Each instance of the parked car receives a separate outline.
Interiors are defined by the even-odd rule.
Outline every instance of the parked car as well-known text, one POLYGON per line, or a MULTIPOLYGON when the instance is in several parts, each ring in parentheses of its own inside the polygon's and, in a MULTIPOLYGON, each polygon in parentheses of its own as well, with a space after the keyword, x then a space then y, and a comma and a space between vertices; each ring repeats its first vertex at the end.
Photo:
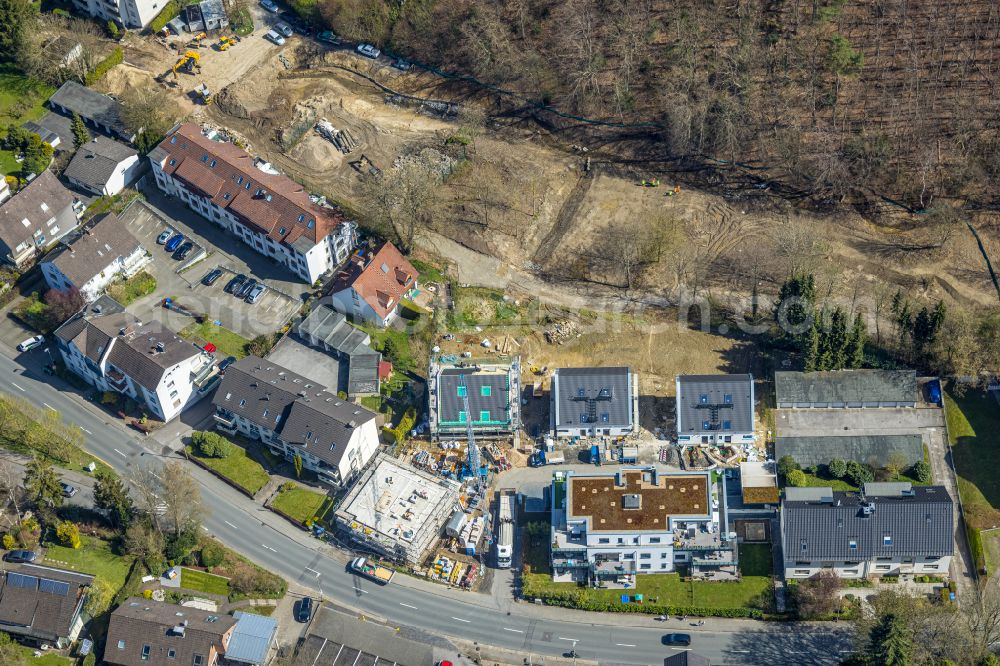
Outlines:
POLYGON ((392 64, 393 67, 402 71, 409 71, 412 67, 411 63, 401 58, 397 58, 399 59, 394 60, 392 64))
POLYGON ((235 295, 240 298, 244 298, 258 285, 257 281, 251 278, 245 283, 243 285, 235 295))
POLYGON ((674 645, 689 646, 691 643, 691 638, 690 634, 678 633, 668 634, 663 636, 662 641, 663 645, 674 645))
POLYGON ((29 563, 35 561, 37 558, 37 553, 29 550, 12 550, 5 555, 4 560, 13 563, 29 563))
POLYGON ((221 362, 219 364, 218 368, 220 373, 224 373, 227 368, 238 360, 233 356, 229 356, 221 362))
POLYGON ((376 60, 381 54, 380 50, 371 44, 364 43, 358 45, 356 49, 359 54, 376 60))
POLYGON ((267 289, 265 285, 258 284, 250 291, 246 297, 246 302, 252 304, 256 304, 260 299, 267 289))
POLYGON ((287 38, 293 36, 293 31, 291 27, 287 24, 283 22, 279 22, 274 26, 274 30, 282 35, 287 38))
POLYGON ((295 614, 296 621, 303 623, 307 623, 311 618, 313 607, 313 600, 309 597, 305 597, 299 601, 295 614))
POLYGON ((173 258, 177 260, 181 260, 185 259, 193 248, 193 243, 189 241, 181 245, 173 254, 173 258))
POLYGON ((78 488, 68 483, 64 482, 60 482, 60 484, 63 496, 68 498, 73 496, 78 493, 78 488))
POLYGON ((242 274, 238 274, 228 282, 224 289, 225 292, 235 294, 242 286, 248 278, 242 274))
POLYGON ((38 347, 44 343, 44 335, 37 335, 24 341, 17 345, 17 350, 20 352, 26 352, 38 347))
POLYGON ((341 43, 341 39, 332 31, 327 30, 319 32, 316 36, 316 39, 321 42, 333 45, 338 45, 341 43))
POLYGON ((174 230, 168 227, 157 237, 156 243, 161 245, 165 244, 170 237, 175 233, 174 230))
POLYGON ((266 39, 279 46, 284 45, 285 39, 279 33, 272 29, 267 32, 265 36, 266 39))
POLYGON ((279 8, 276 3, 271 0, 260 0, 259 5, 267 11, 273 13, 278 13, 279 8))
POLYGON ((295 32, 302 34, 310 34, 310 28, 308 24, 294 12, 285 10, 278 13, 279 18, 291 28, 295 32))
POLYGON ((202 283, 207 286, 211 286, 222 276, 223 272, 221 269, 216 268, 211 271, 202 279, 202 283))
POLYGON ((184 240, 183 234, 178 233, 171 238, 165 243, 164 248, 167 252, 174 252, 181 244, 184 240))

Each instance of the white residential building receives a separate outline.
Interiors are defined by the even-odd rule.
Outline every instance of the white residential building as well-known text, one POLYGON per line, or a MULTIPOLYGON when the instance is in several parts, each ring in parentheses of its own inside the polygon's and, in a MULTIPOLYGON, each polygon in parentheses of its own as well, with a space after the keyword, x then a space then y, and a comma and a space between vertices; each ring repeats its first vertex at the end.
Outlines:
POLYGON ((554 580, 634 586, 636 574, 673 572, 678 564, 690 565, 693 575, 704 566, 734 574, 738 563, 733 548, 721 539, 719 510, 713 506, 718 501, 709 472, 663 474, 654 467, 642 468, 637 467, 608 472, 581 473, 572 471, 554 473, 552 489, 552 564, 554 580))
POLYGON ((327 391, 325 386, 259 357, 249 356, 228 367, 213 399, 216 410, 214 417, 219 430, 232 434, 237 432, 263 442, 275 453, 289 460, 300 455, 304 468, 315 472, 321 480, 336 487, 348 482, 363 469, 379 449, 379 435, 374 413, 327 391))
POLYGON ((830 488, 787 488, 781 511, 781 534, 785 578, 809 578, 823 571, 829 571, 841 578, 861 578, 906 574, 947 576, 954 549, 953 501, 943 486, 912 487, 910 483, 867 483, 861 493, 834 491, 830 488))
POLYGON ((170 421, 200 397, 199 389, 211 375, 214 367, 214 357, 191 343, 180 338, 158 321, 143 322, 124 310, 122 306, 108 296, 103 296, 66 322, 54 332, 60 353, 67 368, 101 391, 123 393, 145 407, 153 418, 163 421, 170 421))
POLYGON ((117 194, 136 179, 142 166, 136 149, 102 135, 97 135, 89 142, 80 147, 63 173, 63 177, 72 184, 100 196, 112 196, 117 194))
POLYGON ((107 213, 86 229, 79 236, 48 254, 39 266, 49 287, 58 290, 78 289, 88 302, 96 300, 113 280, 131 277, 151 260, 150 255, 120 221, 114 213, 107 213))
POLYGON ((676 429, 677 439, 680 444, 707 444, 716 445, 753 443, 755 436, 755 400, 753 378, 751 374, 713 375, 681 375, 676 377, 676 429))
POLYGON ((638 423, 638 376, 628 367, 593 367, 589 368, 557 368, 552 376, 550 396, 550 426, 555 437, 622 437, 633 433, 638 423))
POLYGON ((347 260, 356 242, 356 224, 346 220, 340 210, 315 203, 301 185, 284 176, 266 172, 255 167, 251 156, 233 144, 209 139, 195 124, 182 124, 171 130, 159 146, 149 153, 149 159, 157 185, 163 192, 177 197, 202 216, 225 229, 258 252, 276 260, 304 281, 311 284, 347 260))
POLYGON ((75 197, 62 185, 51 171, 46 170, 16 194, 0 205, 0 259, 21 268, 40 255, 44 250, 75 229, 80 223, 74 207, 75 197))
POLYGON ((393 244, 386 242, 376 252, 367 255, 359 253, 347 268, 338 275, 330 295, 330 303, 333 308, 359 322, 370 322, 381 328, 390 325, 399 315, 401 302, 417 290, 419 273, 393 244))
POLYGON ((113 21, 124 27, 132 29, 141 29, 147 26, 164 8, 169 0, 73 0, 74 7, 83 13, 105 21, 113 21))

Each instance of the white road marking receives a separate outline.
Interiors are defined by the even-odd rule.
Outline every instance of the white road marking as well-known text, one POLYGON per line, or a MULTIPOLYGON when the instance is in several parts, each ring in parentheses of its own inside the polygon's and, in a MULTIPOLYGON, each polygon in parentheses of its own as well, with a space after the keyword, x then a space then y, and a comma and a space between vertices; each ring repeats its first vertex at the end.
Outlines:
POLYGON ((21 387, 17 384, 13 382, 10 382, 10 384, 19 390, 23 392, 25 392, 25 389, 21 387))
POLYGON ((232 528, 234 529, 238 529, 238 527, 232 523, 224 520, 224 522, 232 528))
POLYGON ((93 433, 85 428, 81 427, 80 428, 81 430, 89 435, 93 435, 93 433))
POLYGON ((50 410, 54 411, 58 411, 56 409, 47 403, 43 401, 43 405, 50 410))
POLYGON ((128 455, 118 449, 116 448, 113 449, 113 450, 120 455, 124 457, 128 457, 126 456, 128 455))
POLYGON ((262 544, 262 547, 273 552, 277 552, 275 549, 264 544, 262 544))
POLYGON ((456 617, 452 616, 451 619, 461 622, 466 623, 471 623, 471 621, 466 619, 456 617))
POLYGON ((636 645, 634 644, 627 644, 617 643, 614 645, 621 647, 636 647, 636 645))
POLYGON ((358 588, 355 587, 354 590, 357 593, 367 594, 368 592, 369 591, 358 588))
POLYGON ((402 606, 412 609, 417 610, 417 607, 403 602, 399 602, 399 605, 402 606))
POLYGON ((579 642, 579 640, 574 638, 558 637, 561 640, 569 641, 574 642, 579 642))
POLYGON ((690 648, 669 648, 676 651, 690 651, 690 648))
POLYGON ((519 629, 507 628, 505 626, 504 630, 506 631, 518 633, 524 633, 524 631, 519 629))
POLYGON ((305 567, 305 570, 313 573, 318 577, 321 575, 320 572, 308 567, 305 567))

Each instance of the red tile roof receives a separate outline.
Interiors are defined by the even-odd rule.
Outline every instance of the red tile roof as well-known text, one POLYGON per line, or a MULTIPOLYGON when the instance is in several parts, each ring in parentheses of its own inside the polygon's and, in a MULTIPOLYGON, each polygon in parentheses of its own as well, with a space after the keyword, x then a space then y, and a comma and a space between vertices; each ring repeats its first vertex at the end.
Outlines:
POLYGON ((350 285, 376 312, 383 320, 391 312, 408 291, 414 287, 419 274, 393 244, 386 242, 353 280, 350 285))
POLYGON ((314 243, 333 232, 345 218, 340 212, 314 204, 301 185, 284 176, 265 173, 256 168, 250 155, 233 144, 215 141, 204 136, 196 124, 185 123, 167 135, 158 147, 163 159, 163 170, 198 190, 220 207, 231 211, 246 225, 264 233, 273 240, 289 245, 303 236, 314 243))

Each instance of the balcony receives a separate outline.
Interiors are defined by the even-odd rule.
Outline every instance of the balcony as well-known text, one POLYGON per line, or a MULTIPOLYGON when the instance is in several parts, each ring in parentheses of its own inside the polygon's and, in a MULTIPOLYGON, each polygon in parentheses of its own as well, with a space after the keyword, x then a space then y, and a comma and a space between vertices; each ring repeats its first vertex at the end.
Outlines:
POLYGON ((127 378, 123 373, 118 370, 110 367, 105 374, 105 377, 110 387, 120 392, 124 393, 128 392, 129 387, 127 378))
POLYGON ((212 416, 217 425, 217 428, 231 434, 235 433, 237 426, 237 420, 235 415, 229 412, 223 410, 219 410, 212 416))

